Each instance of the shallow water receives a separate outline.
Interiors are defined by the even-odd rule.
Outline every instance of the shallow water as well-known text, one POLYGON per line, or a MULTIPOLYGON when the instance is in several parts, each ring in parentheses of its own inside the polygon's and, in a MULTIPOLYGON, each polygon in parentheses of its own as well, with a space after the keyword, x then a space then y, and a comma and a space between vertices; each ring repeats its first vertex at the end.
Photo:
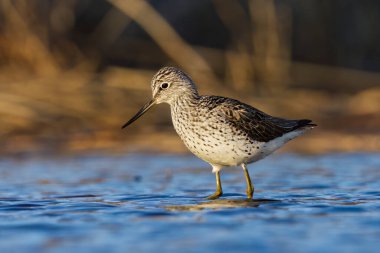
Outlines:
POLYGON ((255 252, 375 252, 380 245, 380 154, 339 154, 319 156, 276 155, 249 166, 256 190, 253 202, 244 199, 245 184, 242 169, 230 168, 222 170, 222 182, 225 195, 219 200, 207 201, 203 197, 213 192, 215 186, 214 177, 208 165, 192 156, 136 154, 120 157, 91 156, 49 160, 44 159, 14 160, 0 160, 0 252, 255 252))

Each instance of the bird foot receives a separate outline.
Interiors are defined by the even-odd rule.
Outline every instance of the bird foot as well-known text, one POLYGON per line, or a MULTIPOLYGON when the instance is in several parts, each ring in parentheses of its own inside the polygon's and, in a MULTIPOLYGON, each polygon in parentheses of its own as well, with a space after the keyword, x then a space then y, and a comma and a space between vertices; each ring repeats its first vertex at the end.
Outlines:
POLYGON ((246 190, 247 197, 248 199, 252 199, 253 197, 254 189, 248 188, 246 190))
POLYGON ((207 197, 206 199, 211 200, 213 200, 219 198, 221 195, 222 197, 223 192, 221 191, 216 191, 215 193, 207 197))

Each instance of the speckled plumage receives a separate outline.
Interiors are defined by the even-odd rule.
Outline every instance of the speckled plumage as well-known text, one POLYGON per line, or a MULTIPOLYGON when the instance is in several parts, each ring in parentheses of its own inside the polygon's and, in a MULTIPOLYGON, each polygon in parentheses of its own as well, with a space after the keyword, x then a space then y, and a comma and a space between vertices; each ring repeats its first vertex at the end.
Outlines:
MULTIPOLYGON (((153 100, 146 105, 139 113, 123 126, 129 125, 153 105, 164 102, 170 105, 173 124, 176 131, 187 147, 194 154, 212 165, 213 172, 217 173, 217 184, 219 179, 219 171, 222 167, 242 165, 246 173, 247 182, 251 189, 249 175, 245 165, 259 160, 270 154, 290 140, 302 134, 307 130, 315 126, 310 120, 289 120, 273 117, 255 108, 234 99, 216 96, 203 96, 199 95, 194 83, 189 76, 179 69, 172 67, 164 67, 155 74, 152 81, 153 100)), ((221 184, 220 192, 210 196, 214 198, 221 196, 221 184)), ((253 189, 250 197, 252 197, 253 189)))
POLYGON ((188 148, 197 156, 213 165, 214 171, 224 166, 235 166, 244 163, 249 163, 260 160, 280 147, 287 141, 303 133, 306 127, 311 126, 309 120, 288 120, 272 117, 250 106, 233 99, 214 96, 200 96, 191 100, 176 100, 171 106, 171 111, 173 124, 177 132, 188 148), (269 146, 267 144, 276 139, 280 141, 273 145, 269 146), (285 135, 289 133, 294 133, 290 135, 285 135))

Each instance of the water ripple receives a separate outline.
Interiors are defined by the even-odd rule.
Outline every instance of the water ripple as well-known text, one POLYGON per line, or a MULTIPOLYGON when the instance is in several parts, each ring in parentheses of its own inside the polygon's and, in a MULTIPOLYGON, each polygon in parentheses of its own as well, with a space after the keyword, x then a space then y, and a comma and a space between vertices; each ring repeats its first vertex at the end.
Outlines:
POLYGON ((208 201, 203 198, 213 192, 215 182, 208 165, 191 156, 157 155, 134 154, 123 157, 77 157, 58 161, 37 159, 23 162, 8 160, 0 161, 0 252, 158 252, 223 252, 227 251, 244 252, 255 250, 262 252, 373 252, 379 247, 380 229, 380 156, 376 154, 339 154, 316 156, 279 155, 271 157, 252 166, 251 172, 256 188, 254 201, 245 199, 245 183, 241 169, 226 169, 222 171, 224 198, 208 201))

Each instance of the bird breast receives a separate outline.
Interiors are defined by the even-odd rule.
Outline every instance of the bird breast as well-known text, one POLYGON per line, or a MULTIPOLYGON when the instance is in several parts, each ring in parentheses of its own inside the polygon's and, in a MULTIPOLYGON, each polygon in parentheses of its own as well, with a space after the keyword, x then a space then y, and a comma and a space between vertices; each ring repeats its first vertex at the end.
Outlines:
POLYGON ((187 147, 190 151, 200 158, 214 165, 233 166, 251 162, 260 151, 256 148, 263 144, 250 140, 247 134, 238 131, 223 118, 209 110, 195 107, 189 108, 181 108, 177 106, 171 106, 171 112, 173 124, 176 131, 187 147))

